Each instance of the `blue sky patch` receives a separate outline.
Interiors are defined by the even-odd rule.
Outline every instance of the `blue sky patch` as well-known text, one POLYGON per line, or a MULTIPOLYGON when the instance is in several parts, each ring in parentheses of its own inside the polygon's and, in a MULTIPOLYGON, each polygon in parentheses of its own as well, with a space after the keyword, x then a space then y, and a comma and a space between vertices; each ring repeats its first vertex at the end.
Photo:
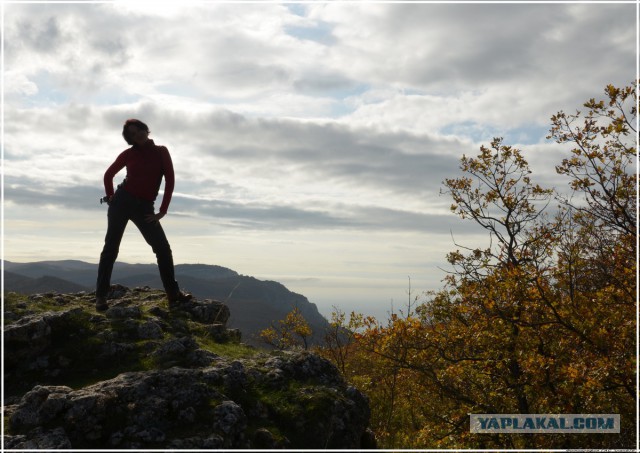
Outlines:
POLYGON ((286 4, 287 9, 293 14, 298 16, 305 17, 307 8, 306 5, 297 3, 288 3, 290 4, 286 4))
POLYGON ((38 89, 37 93, 23 98, 25 103, 30 106, 55 105, 61 105, 67 103, 70 99, 67 93, 58 87, 56 83, 55 75, 43 70, 36 73, 30 80, 32 82, 36 85, 38 89))
POLYGON ((330 45, 335 44, 336 40, 332 32, 332 28, 330 24, 322 22, 318 22, 314 27, 298 26, 287 26, 283 29, 287 34, 301 40, 307 40, 317 42, 324 45, 330 45))
POLYGON ((547 125, 528 125, 510 129, 497 127, 490 125, 481 124, 473 121, 466 121, 458 123, 453 123, 446 126, 440 130, 441 134, 467 138, 475 142, 484 142, 489 143, 494 137, 503 137, 506 144, 516 144, 527 145, 536 144, 545 141, 549 128, 547 125))

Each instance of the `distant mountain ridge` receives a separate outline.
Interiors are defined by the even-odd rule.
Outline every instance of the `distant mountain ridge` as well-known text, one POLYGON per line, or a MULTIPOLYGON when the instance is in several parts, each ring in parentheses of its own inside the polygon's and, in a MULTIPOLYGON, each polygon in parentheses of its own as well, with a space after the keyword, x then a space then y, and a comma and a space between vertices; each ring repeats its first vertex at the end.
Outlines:
POLYGON ((5 290, 25 294, 46 292, 54 290, 63 293, 68 293, 86 291, 86 287, 69 281, 48 275, 35 278, 30 277, 6 271, 5 272, 4 278, 5 286, 5 290))
MULTIPOLYGON (((9 261, 4 261, 4 270, 32 278, 39 278, 45 276, 52 276, 78 284, 87 288, 95 289, 98 265, 77 260, 62 260, 60 261, 43 261, 24 263, 17 263, 9 261)), ((175 267, 177 279, 181 274, 193 277, 206 279, 238 276, 238 273, 230 269, 215 265, 193 264, 180 264, 175 267)), ((150 274, 154 276, 158 274, 157 264, 133 264, 116 262, 114 266, 112 281, 137 275, 150 274)))
MULTIPOLYGON (((201 264, 181 264, 175 266, 176 278, 181 287, 200 299, 215 299, 227 304, 231 312, 229 327, 240 329, 245 342, 251 344, 260 344, 258 333, 273 323, 284 318, 294 307, 298 308, 313 330, 311 343, 321 343, 328 322, 319 312, 316 305, 312 303, 304 296, 290 291, 282 284, 272 281, 262 281, 253 277, 241 275, 230 269, 221 266, 201 264)), ((97 273, 97 264, 74 260, 19 263, 4 260, 4 292, 16 292, 26 294, 53 291, 64 293, 84 291, 94 292, 97 273)), ((112 283, 118 283, 128 287, 148 286, 152 288, 162 288, 157 266, 153 264, 132 264, 116 262, 113 272, 112 283)))

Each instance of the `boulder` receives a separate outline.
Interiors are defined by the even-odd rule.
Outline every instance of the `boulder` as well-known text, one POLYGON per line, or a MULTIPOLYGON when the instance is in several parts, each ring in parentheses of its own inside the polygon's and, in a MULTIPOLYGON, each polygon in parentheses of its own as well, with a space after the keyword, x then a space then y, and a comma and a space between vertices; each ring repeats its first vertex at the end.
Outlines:
POLYGON ((264 356, 251 360, 218 361, 215 366, 189 369, 176 367, 164 370, 123 373, 112 379, 76 390, 63 386, 37 386, 25 394, 9 412, 8 423, 10 434, 8 444, 22 448, 52 445, 57 448, 113 448, 126 449, 186 446, 190 448, 251 448, 292 446, 296 448, 359 448, 368 425, 369 411, 366 398, 352 387, 338 385, 336 377, 327 375, 331 367, 328 362, 322 374, 315 375, 301 368, 314 354, 290 353, 279 364, 284 365, 286 377, 275 388, 268 374, 271 367, 264 356), (322 382, 335 382, 332 386, 318 384, 322 382), (272 433, 273 429, 279 433, 279 439, 272 433), (292 378, 305 375, 302 380, 292 378))

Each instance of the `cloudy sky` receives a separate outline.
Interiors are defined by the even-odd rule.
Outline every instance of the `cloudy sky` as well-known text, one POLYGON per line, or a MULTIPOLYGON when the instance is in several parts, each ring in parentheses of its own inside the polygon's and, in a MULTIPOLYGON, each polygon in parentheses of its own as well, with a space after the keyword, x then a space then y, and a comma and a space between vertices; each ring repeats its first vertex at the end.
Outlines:
MULTIPOLYGON (((553 170, 568 150, 546 140, 550 116, 560 110, 572 112, 590 97, 600 97, 606 84, 627 85, 636 73, 636 4, 462 4, 335 2, 300 3, 149 3, 4 4, 4 259, 15 261, 78 259, 97 263, 106 229, 106 206, 99 206, 104 171, 126 146, 120 134, 125 118, 140 118, 149 125, 155 142, 169 147, 176 171, 176 189, 164 224, 177 263, 218 264, 257 278, 277 280, 305 295, 327 315, 333 305, 380 316, 407 303, 410 278, 413 293, 439 288, 447 268, 445 255, 459 243, 477 246, 485 236, 449 212, 450 199, 441 193, 443 179, 459 175, 458 161, 463 154, 474 155, 497 135, 523 150, 541 184, 564 186, 553 170)), ((129 226, 118 258, 125 262, 154 262, 154 256, 133 225, 129 226)))

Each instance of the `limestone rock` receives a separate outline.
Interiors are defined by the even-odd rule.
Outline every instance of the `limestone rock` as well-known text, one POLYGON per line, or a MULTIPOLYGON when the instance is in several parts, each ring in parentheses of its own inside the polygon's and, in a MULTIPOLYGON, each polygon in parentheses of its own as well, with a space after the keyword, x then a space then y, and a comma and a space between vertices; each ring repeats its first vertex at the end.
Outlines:
MULTIPOLYGON (((317 380, 328 379, 327 375, 311 376, 301 381, 283 381, 273 396, 267 392, 271 387, 265 356, 257 360, 228 362, 221 360, 213 367, 190 369, 180 368, 124 373, 114 378, 77 390, 61 386, 37 386, 23 396, 9 416, 10 444, 15 446, 70 445, 76 448, 153 448, 166 446, 199 448, 257 448, 261 446, 285 446, 290 444, 302 448, 325 446, 331 448, 358 448, 367 427, 369 415, 366 399, 355 389, 343 386, 329 387, 317 384, 317 380), (270 432, 269 427, 274 427, 286 436, 277 440, 270 432), (259 427, 247 430, 250 424, 259 427)), ((309 361, 311 354, 298 353, 285 356, 285 367, 294 375, 302 375, 301 364, 309 361)))
POLYGON ((369 405, 365 396, 345 383, 335 366, 318 355, 304 351, 264 352, 241 345, 239 335, 225 328, 230 309, 217 301, 193 300, 178 308, 169 308, 162 293, 146 288, 115 287, 109 300, 110 308, 104 313, 95 312, 91 295, 43 294, 23 300, 8 300, 6 309, 11 313, 5 331, 5 390, 7 395, 5 445, 9 449, 161 449, 284 448, 305 449, 324 448, 345 449, 376 445, 368 429, 369 405), (233 351, 233 358, 223 355, 226 350, 233 351))

